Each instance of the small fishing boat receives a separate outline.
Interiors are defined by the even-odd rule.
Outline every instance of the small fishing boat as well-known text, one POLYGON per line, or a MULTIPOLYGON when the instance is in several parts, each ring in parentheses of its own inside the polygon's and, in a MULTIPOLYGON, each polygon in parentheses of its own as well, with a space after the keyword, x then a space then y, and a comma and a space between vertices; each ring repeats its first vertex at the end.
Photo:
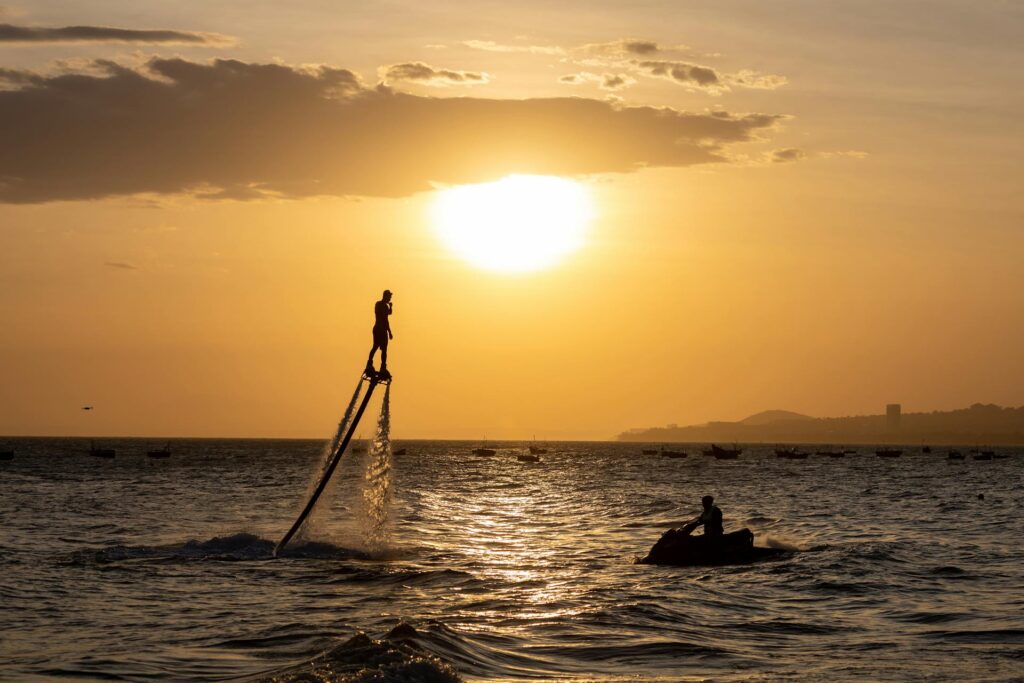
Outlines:
POLYGON ((800 451, 794 447, 795 448, 789 448, 775 449, 776 457, 787 459, 805 459, 809 457, 809 453, 800 451))
POLYGON ((687 453, 683 451, 665 450, 667 449, 662 448, 659 454, 663 457, 677 459, 689 457, 687 453))
POLYGON ((742 449, 737 448, 729 449, 723 448, 716 445, 713 443, 709 449, 702 451, 705 456, 715 457, 716 459, 725 460, 737 459, 739 455, 743 453, 742 449))
POLYGON ((164 448, 160 449, 150 450, 147 451, 147 456, 151 458, 169 458, 171 455, 171 451, 169 443, 167 443, 164 448))
POLYGON ((492 456, 496 454, 496 449, 485 448, 481 447, 482 448, 477 448, 472 451, 473 454, 479 456, 492 456))
POLYGON ((842 452, 845 454, 857 454, 857 450, 853 449, 847 449, 842 452))
POLYGON ((989 461, 994 459, 994 453, 990 451, 986 451, 975 455, 973 457, 974 460, 985 461, 989 461))
POLYGON ((898 458, 903 454, 903 450, 889 449, 880 449, 876 451, 876 456, 883 458, 898 458))
POLYGON ((922 452, 926 454, 930 454, 932 452, 932 448, 930 446, 926 445, 922 447, 922 452))
POLYGON ((537 455, 532 453, 528 454, 521 453, 516 455, 517 461, 527 463, 537 463, 541 461, 540 457, 537 455))
POLYGON ((640 452, 644 455, 654 455, 658 454, 658 450, 654 449, 644 449, 640 452))
POLYGON ((546 454, 548 451, 547 449, 543 448, 536 447, 531 445, 529 448, 530 453, 534 455, 546 454))
POLYGON ((965 460, 966 456, 962 453, 956 450, 952 450, 947 453, 947 459, 952 460, 965 460))
POLYGON ((0 451, 0 461, 6 461, 13 460, 14 456, 14 450, 10 451, 0 451))
POLYGON ((101 448, 97 447, 94 441, 90 441, 89 455, 94 457, 109 458, 114 458, 116 454, 115 450, 111 448, 101 448))

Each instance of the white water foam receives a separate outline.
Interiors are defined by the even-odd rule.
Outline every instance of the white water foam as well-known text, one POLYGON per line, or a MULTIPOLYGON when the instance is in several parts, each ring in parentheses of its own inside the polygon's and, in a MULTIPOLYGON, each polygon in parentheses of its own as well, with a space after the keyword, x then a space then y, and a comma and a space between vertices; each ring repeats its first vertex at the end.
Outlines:
POLYGON ((390 491, 392 460, 392 450, 390 440, 390 383, 386 386, 376 432, 371 451, 367 460, 362 491, 363 505, 362 533, 366 549, 372 552, 379 552, 385 548, 388 540, 387 527, 390 498, 390 491))

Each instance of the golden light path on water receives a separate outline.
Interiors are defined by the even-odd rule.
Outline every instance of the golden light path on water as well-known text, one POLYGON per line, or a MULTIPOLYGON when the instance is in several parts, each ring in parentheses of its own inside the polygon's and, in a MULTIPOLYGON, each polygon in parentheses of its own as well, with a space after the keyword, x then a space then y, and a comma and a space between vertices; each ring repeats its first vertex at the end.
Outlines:
POLYGON ((550 266, 584 245, 587 226, 595 213, 588 189, 580 182, 555 176, 511 175, 494 182, 456 186, 439 191, 431 207, 432 223, 440 238, 453 252, 479 268, 500 272, 526 272, 550 266))

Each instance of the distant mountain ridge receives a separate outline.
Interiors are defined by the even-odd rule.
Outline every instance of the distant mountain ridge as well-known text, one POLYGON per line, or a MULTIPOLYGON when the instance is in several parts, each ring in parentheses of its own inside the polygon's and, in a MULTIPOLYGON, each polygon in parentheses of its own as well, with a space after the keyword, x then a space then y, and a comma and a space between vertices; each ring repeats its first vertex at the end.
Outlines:
POLYGON ((718 421, 700 425, 656 427, 630 430, 619 435, 617 440, 640 442, 744 443, 899 444, 918 444, 1009 445, 1024 444, 1024 407, 1001 407, 997 405, 976 403, 968 408, 926 413, 903 413, 896 424, 890 423, 885 415, 815 418, 785 410, 766 410, 737 422, 718 421))

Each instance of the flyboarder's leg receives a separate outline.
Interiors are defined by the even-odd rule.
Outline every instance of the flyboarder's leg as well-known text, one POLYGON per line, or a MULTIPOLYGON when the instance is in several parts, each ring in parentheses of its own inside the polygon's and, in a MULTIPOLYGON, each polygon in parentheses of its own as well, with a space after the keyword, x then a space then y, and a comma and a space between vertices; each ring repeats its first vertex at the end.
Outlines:
POLYGON ((390 379, 391 376, 387 368, 387 357, 388 341, 386 337, 385 337, 380 344, 381 354, 382 362, 381 360, 380 376, 385 379, 390 379))
POLYGON ((368 358, 366 367, 364 372, 371 375, 377 372, 374 370, 373 363, 374 356, 379 346, 376 339, 375 340, 368 358))

